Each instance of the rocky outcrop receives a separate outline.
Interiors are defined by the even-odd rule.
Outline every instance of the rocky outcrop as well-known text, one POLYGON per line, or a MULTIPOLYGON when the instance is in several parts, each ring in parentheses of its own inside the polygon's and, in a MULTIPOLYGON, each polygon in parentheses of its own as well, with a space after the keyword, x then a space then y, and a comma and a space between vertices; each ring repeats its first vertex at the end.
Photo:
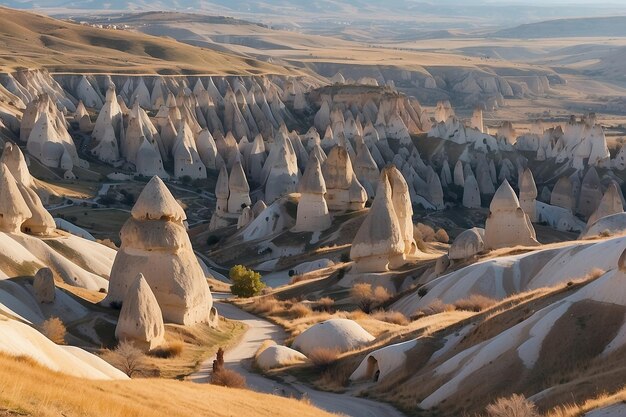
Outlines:
POLYGON ((496 249, 506 247, 512 247, 520 245, 527 246, 534 246, 539 245, 536 239, 535 231, 529 218, 520 207, 518 199, 509 183, 505 180, 498 189, 495 194, 490 205, 490 212, 486 221, 485 228, 484 242, 486 249, 496 249))
POLYGON ((183 222, 186 218, 184 211, 176 201, 160 178, 154 176, 140 194, 135 205, 131 211, 131 215, 120 231, 121 245, 114 261, 110 276, 109 292, 104 302, 109 305, 122 302, 138 274, 142 273, 153 291, 166 322, 188 325, 209 321, 209 315, 212 305, 212 297, 202 269, 194 253, 183 222))
POLYGON ((300 199, 298 205, 296 223, 294 230, 298 231, 319 232, 327 229, 331 223, 331 217, 325 199, 326 187, 320 163, 316 156, 312 154, 309 159, 305 172, 298 184, 298 191, 300 194, 300 199))
POLYGON ((150 286, 142 274, 139 274, 134 281, 129 287, 123 302, 115 331, 115 335, 118 340, 131 342, 136 347, 143 350, 151 350, 165 343, 165 330, 161 310, 150 286))
POLYGON ((391 187, 387 173, 383 171, 380 178, 376 196, 368 214, 356 234, 351 247, 350 256, 355 262, 356 271, 360 273, 383 272, 388 270, 390 260, 404 256, 405 251, 403 230, 399 224, 392 199, 391 187))

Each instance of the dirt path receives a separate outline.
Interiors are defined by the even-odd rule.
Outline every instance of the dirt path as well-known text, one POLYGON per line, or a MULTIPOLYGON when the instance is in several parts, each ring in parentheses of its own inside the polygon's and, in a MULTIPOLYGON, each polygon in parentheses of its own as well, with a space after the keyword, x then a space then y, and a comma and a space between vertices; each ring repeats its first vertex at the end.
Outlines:
MULTIPOLYGON (((331 412, 357 417, 403 417, 404 415, 389 405, 370 400, 355 397, 345 394, 338 394, 318 391, 295 381, 291 382, 277 381, 263 376, 250 370, 253 355, 264 340, 271 339, 280 344, 285 340, 286 334, 282 328, 266 320, 246 312, 230 304, 220 302, 216 300, 216 307, 222 316, 244 322, 249 328, 238 345, 225 352, 224 358, 226 366, 242 374, 246 379, 248 387, 255 391, 299 398, 306 395, 315 406, 331 412)), ((202 383, 208 382, 214 357, 202 364, 200 370, 189 377, 192 381, 202 383)))

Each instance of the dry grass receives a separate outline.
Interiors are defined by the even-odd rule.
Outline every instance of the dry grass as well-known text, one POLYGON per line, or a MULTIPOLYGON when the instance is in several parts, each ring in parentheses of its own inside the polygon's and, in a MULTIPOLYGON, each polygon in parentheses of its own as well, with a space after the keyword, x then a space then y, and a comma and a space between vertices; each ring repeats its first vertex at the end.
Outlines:
POLYGON ((594 398, 586 400, 586 401, 580 404, 568 404, 557 407, 545 413, 545 417, 578 417, 592 410, 606 407, 618 403, 626 403, 626 386, 619 391, 613 394, 604 393, 594 398))
POLYGON ((255 314, 272 314, 278 312, 281 308, 281 302, 272 296, 266 296, 255 299, 251 304, 246 305, 246 310, 255 314))
POLYGON ((245 331, 246 327, 243 323, 226 319, 222 317, 219 320, 219 328, 215 329, 205 324, 200 324, 193 326, 185 326, 170 324, 166 324, 166 350, 171 350, 168 357, 160 357, 156 355, 147 355, 146 360, 150 367, 159 369, 161 378, 183 378, 196 370, 203 361, 214 355, 219 346, 226 348, 236 343, 245 331), (182 351, 179 347, 182 341, 182 351))
POLYGON ((436 298, 424 308, 416 311, 411 318, 417 318, 437 314, 444 312, 454 311, 456 306, 444 303, 441 299, 436 298))
POLYGON ((290 314, 297 318, 301 318, 306 317, 312 314, 313 314, 313 312, 311 308, 308 304, 298 303, 297 304, 293 304, 289 310, 290 314))
POLYGON ((528 400, 522 395, 514 394, 507 398, 500 398, 486 407, 487 417, 539 417, 535 404, 528 400))
POLYGON ((487 309, 493 306, 499 302, 494 299, 478 294, 474 294, 467 298, 456 301, 454 304, 455 309, 460 310, 464 310, 468 311, 479 312, 487 309))
POLYGON ((217 372, 213 372, 211 376, 211 384, 230 388, 237 388, 241 389, 246 388, 246 380, 242 375, 231 369, 226 368, 222 368, 217 372))
POLYGON ((367 283, 358 283, 353 286, 350 291, 350 294, 354 301, 363 312, 369 313, 373 307, 378 306, 389 300, 391 296, 386 288, 379 286, 372 288, 371 284, 367 283))
POLYGON ((320 311, 331 312, 333 309, 334 304, 334 300, 332 298, 328 297, 322 297, 316 302, 316 306, 315 308, 320 311))
POLYGON ((49 370, 27 358, 16 358, 0 353, 0 386, 3 390, 0 399, 0 408, 5 409, 9 415, 17 414, 41 417, 75 416, 88 417, 178 417, 201 416, 227 417, 235 414, 241 417, 289 417, 295 415, 302 417, 322 417, 332 415, 302 402, 277 396, 184 381, 157 379, 136 379, 125 381, 104 381, 80 379, 49 370), (42 381, 53 381, 53 383, 42 383, 42 381))
POLYGON ((335 363, 339 356, 339 351, 335 349, 323 348, 317 348, 309 353, 308 358, 316 369, 320 370, 324 370, 328 368, 331 364, 335 363))
POLYGON ((408 318, 402 313, 398 311, 389 311, 379 310, 371 314, 372 318, 389 323, 404 326, 410 323, 408 318))
POLYGON ((185 343, 181 340, 173 340, 165 345, 152 350, 149 354, 152 356, 165 359, 179 357, 183 352, 185 348, 185 343))
POLYGON ((100 356, 106 361, 130 377, 137 376, 148 376, 152 373, 147 363, 145 354, 141 350, 137 348, 130 342, 121 341, 115 349, 111 350, 107 350, 100 356))
POLYGON ((57 317, 51 317, 43 322, 40 328, 41 333, 45 335, 49 339, 53 342, 57 344, 65 344, 65 339, 67 332, 66 328, 62 320, 57 317))

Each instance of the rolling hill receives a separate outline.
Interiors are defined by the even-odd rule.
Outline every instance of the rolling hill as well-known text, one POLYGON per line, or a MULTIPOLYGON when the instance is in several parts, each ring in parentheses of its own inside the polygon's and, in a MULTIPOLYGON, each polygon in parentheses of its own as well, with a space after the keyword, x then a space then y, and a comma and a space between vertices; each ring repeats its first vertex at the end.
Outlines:
POLYGON ((497 31, 491 34, 494 37, 507 38, 552 38, 575 37, 626 37, 626 16, 612 16, 610 17, 598 17, 565 19, 551 20, 535 23, 525 24, 510 28, 497 31))
POLYGON ((140 74, 191 74, 236 75, 283 74, 287 73, 287 69, 253 59, 188 45, 169 38, 162 38, 124 30, 105 29, 63 21, 32 13, 4 8, 0 8, 0 20, 4 23, 0 28, 0 70, 7 71, 22 67, 43 67, 52 72, 117 73, 140 74))

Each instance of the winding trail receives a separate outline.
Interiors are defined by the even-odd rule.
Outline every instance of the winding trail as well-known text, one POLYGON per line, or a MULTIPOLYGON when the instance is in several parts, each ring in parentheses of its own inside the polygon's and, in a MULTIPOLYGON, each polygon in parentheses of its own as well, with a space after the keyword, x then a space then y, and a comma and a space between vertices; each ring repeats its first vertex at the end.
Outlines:
MULTIPOLYGON (((248 329, 239 344, 225 352, 224 359, 226 366, 238 372, 243 375, 249 388, 255 391, 284 396, 298 398, 306 396, 316 407, 335 413, 356 417, 404 417, 404 415, 390 405, 345 394, 339 394, 319 391, 298 382, 294 378, 290 380, 277 381, 251 371, 252 359, 256 351, 263 341, 270 339, 281 345, 286 338, 286 333, 281 327, 261 318, 246 312, 233 305, 219 301, 219 294, 214 294, 216 307, 221 315, 228 318, 241 321, 247 325, 248 329)), ((208 382, 212 368, 213 357, 202 364, 199 371, 191 375, 189 379, 195 382, 204 383, 208 382)))

